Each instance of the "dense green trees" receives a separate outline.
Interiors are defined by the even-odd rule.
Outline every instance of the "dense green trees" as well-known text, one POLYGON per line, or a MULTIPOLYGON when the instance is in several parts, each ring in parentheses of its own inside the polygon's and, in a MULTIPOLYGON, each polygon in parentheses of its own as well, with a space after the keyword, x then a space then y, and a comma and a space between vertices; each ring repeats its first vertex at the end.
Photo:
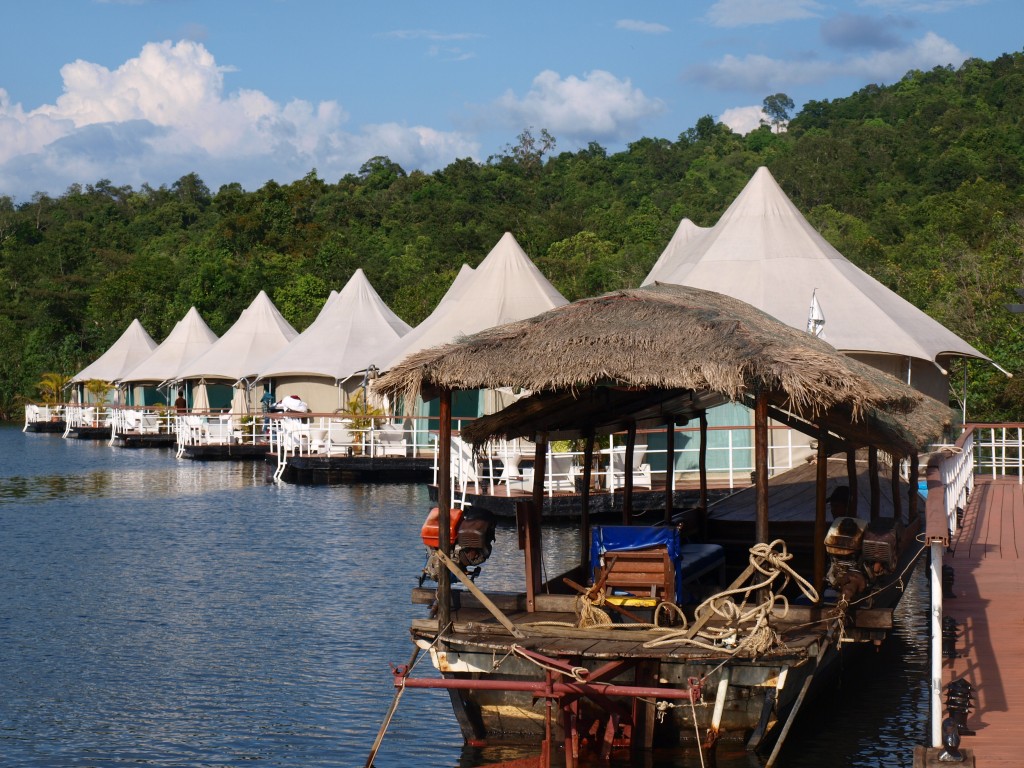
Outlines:
MULTIPOLYGON (((232 183, 214 192, 193 172, 167 187, 117 187, 108 180, 73 186, 58 198, 39 194, 21 205, 0 196, 0 414, 15 415, 19 397, 34 395, 45 372, 73 373, 95 358, 137 317, 159 341, 194 304, 216 333, 223 333, 262 288, 300 331, 311 322, 331 289, 340 289, 359 266, 398 315, 415 325, 431 311, 464 262, 476 266, 505 230, 510 230, 568 299, 639 284, 684 216, 705 227, 714 223, 759 165, 767 165, 800 209, 847 257, 1013 371, 1024 371, 1024 321, 1004 309, 1024 279, 1024 55, 1014 52, 991 62, 970 60, 960 67, 911 72, 893 86, 869 86, 841 100, 809 102, 795 116, 785 94, 769 96, 773 126, 790 120, 785 133, 767 126, 741 137, 707 115, 674 139, 642 138, 613 155, 596 143, 576 152, 558 152, 555 136, 529 128, 485 163, 460 158, 436 173, 408 172, 387 157, 370 157, 357 173, 332 182, 311 173, 287 185, 271 181, 251 193, 232 183)), ((977 418, 1024 418, 1024 388, 983 365, 971 364, 971 411, 977 418)))

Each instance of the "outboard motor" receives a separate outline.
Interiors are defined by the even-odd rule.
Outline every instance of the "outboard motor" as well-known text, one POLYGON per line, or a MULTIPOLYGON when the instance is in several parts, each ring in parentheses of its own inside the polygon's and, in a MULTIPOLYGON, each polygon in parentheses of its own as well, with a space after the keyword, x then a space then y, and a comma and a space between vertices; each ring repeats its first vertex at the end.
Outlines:
MULTIPOLYGON (((453 508, 450 512, 450 539, 452 547, 449 555, 456 563, 472 580, 480 573, 480 567, 490 556, 495 535, 496 523, 494 517, 489 511, 453 508)), ((435 507, 430 512, 421 530, 421 537, 427 548, 427 560, 419 580, 420 587, 426 580, 437 581, 447 569, 435 555, 440 546, 439 523, 439 510, 435 507)))
POLYGON ((880 578, 890 575, 895 571, 898 557, 899 525, 890 518, 870 522, 862 519, 842 516, 834 519, 825 538, 826 550, 830 557, 830 564, 826 579, 848 602, 880 578))

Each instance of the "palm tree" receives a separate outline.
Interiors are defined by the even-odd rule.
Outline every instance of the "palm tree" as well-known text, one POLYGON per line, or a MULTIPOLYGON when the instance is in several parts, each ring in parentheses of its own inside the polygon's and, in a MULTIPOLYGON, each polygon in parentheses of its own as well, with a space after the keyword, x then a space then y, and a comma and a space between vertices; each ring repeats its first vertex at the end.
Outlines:
POLYGON ((93 397, 93 401, 101 404, 105 402, 108 394, 114 389, 113 384, 105 380, 91 379, 86 382, 84 386, 86 391, 90 393, 93 397))
POLYGON ((45 372, 36 386, 42 400, 45 404, 50 405, 57 404, 63 400, 63 391, 70 381, 70 376, 56 372, 45 372))

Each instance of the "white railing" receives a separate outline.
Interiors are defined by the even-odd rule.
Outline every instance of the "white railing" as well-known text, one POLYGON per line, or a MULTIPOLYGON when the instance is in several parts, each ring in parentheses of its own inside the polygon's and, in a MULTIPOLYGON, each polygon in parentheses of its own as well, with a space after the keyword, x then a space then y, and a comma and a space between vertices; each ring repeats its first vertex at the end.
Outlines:
POLYGON ((109 426, 112 418, 110 405, 91 405, 69 404, 65 408, 65 420, 66 424, 63 436, 68 437, 71 431, 79 428, 98 427, 104 427, 109 426))
POLYGON ((30 425, 43 422, 58 422, 64 418, 64 406, 59 404, 55 405, 49 404, 41 404, 43 405, 29 403, 25 405, 25 418, 23 432, 27 430, 30 425))
POLYGON ((960 523, 958 516, 966 507, 975 471, 974 444, 976 435, 972 432, 967 434, 959 446, 951 446, 939 450, 945 455, 938 461, 939 475, 943 485, 943 505, 948 528, 951 536, 960 523))
POLYGON ((265 427, 261 419, 248 416, 244 414, 234 414, 227 412, 201 411, 193 411, 186 413, 174 413, 173 418, 173 430, 177 439, 177 458, 184 455, 187 446, 222 446, 239 444, 245 442, 266 442, 266 437, 262 434, 265 427))
POLYGON ((1024 483, 1024 424, 973 425, 973 455, 975 471, 979 474, 995 477, 1016 476, 1019 483, 1024 483))
POLYGON ((119 435, 135 434, 140 435, 166 435, 173 434, 175 430, 174 413, 165 408, 125 407, 113 407, 111 414, 111 435, 109 444, 113 445, 119 435))
MULTIPOLYGON (((526 440, 491 440, 476 453, 456 436, 460 425, 456 423, 452 440, 451 465, 452 504, 458 506, 465 506, 468 492, 510 495, 515 492, 532 492, 535 444, 526 440)), ((684 442, 679 438, 697 436, 692 447, 675 447, 672 462, 665 462, 665 448, 652 448, 644 441, 665 431, 641 431, 637 437, 631 471, 634 489, 665 488, 666 472, 671 472, 673 487, 678 483, 695 485, 699 484, 699 428, 679 428, 676 432, 676 446, 684 442), (666 469, 651 469, 662 465, 666 469)), ((719 487, 734 489, 748 486, 752 483, 753 455, 750 438, 740 434, 753 432, 750 426, 710 427, 708 431, 724 435, 723 444, 707 448, 708 465, 717 468, 708 470, 708 477, 719 487)), ((595 448, 591 480, 594 488, 615 492, 623 487, 625 479, 625 433, 617 433, 603 440, 595 448)), ((768 451, 770 476, 792 468, 814 453, 810 437, 786 427, 772 427, 771 432, 773 442, 768 451)), ((546 454, 545 493, 549 497, 560 491, 578 491, 582 475, 583 451, 550 451, 546 454)), ((437 456, 435 452, 433 484, 437 484, 437 456)))
POLYGON ((267 415, 269 451, 277 456, 277 466, 274 476, 275 481, 281 481, 290 459, 296 456, 334 456, 380 458, 417 458, 433 454, 436 433, 432 433, 425 419, 394 419, 345 414, 316 414, 282 413, 267 415))

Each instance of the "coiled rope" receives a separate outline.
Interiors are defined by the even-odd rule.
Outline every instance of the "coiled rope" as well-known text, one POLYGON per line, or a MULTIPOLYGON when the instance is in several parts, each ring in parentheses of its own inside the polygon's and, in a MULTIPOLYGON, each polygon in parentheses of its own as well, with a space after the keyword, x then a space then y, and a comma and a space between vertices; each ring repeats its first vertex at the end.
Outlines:
POLYGON ((812 585, 791 567, 792 554, 788 552, 784 540, 777 539, 767 544, 759 543, 749 549, 749 561, 752 574, 761 574, 762 579, 719 592, 698 605, 695 611, 695 620, 699 625, 714 617, 721 619, 723 624, 712 627, 704 626, 696 635, 685 629, 675 629, 664 636, 647 642, 644 647, 650 648, 674 644, 686 644, 717 651, 724 645, 732 647, 732 654, 755 658, 780 644, 780 639, 769 623, 770 616, 780 606, 783 619, 788 613, 789 600, 781 593, 792 580, 810 601, 818 602, 818 594, 812 585), (765 590, 759 603, 748 604, 755 593, 765 590), (782 581, 774 591, 770 589, 780 577, 782 581))

